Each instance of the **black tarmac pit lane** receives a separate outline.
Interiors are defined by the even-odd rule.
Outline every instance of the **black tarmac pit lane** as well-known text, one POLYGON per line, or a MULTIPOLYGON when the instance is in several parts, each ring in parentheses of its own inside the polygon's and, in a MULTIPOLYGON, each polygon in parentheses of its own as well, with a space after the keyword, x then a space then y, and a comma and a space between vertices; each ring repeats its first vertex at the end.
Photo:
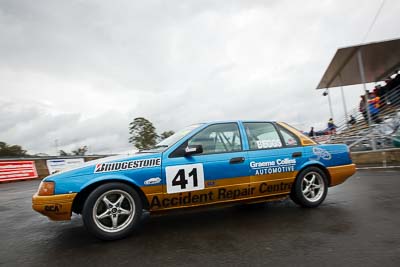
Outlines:
POLYGON ((74 215, 71 222, 53 222, 31 209, 31 196, 36 191, 39 181, 28 181, 0 184, 0 266, 178 266, 311 266, 400 266, 400 170, 363 170, 358 172, 344 184, 329 189, 327 199, 319 208, 311 209, 299 208, 289 200, 271 203, 257 208, 248 206, 181 211, 161 215, 145 216, 142 226, 131 236, 123 240, 108 242, 99 241, 90 235, 83 226, 80 216, 74 215))

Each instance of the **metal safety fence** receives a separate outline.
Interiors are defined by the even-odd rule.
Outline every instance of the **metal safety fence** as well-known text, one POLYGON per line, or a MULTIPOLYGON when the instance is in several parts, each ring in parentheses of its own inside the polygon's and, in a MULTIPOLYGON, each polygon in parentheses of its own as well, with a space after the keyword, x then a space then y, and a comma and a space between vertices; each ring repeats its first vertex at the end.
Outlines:
POLYGON ((312 137, 316 140, 325 143, 344 143, 348 145, 352 151, 357 151, 383 149, 396 147, 400 147, 400 84, 389 92, 381 95, 379 104, 378 113, 373 115, 373 117, 364 110, 360 111, 360 107, 356 107, 351 110, 348 118, 344 118, 336 124, 336 129, 327 133, 326 135, 312 137), (369 122, 368 115, 371 117, 369 122))

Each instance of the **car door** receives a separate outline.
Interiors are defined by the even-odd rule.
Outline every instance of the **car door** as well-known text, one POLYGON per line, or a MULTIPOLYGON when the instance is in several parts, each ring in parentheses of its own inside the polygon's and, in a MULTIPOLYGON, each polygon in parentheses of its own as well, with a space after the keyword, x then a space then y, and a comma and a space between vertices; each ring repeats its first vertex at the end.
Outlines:
POLYGON ((249 159, 250 185, 257 188, 256 193, 258 196, 277 195, 290 192, 294 180, 297 174, 298 167, 302 165, 304 159, 302 158, 303 148, 297 136, 280 126, 269 122, 247 122, 243 124, 246 134, 249 147, 248 155, 249 159))
POLYGON ((162 178, 165 185, 163 197, 153 208, 165 209, 189 206, 194 206, 220 202, 238 200, 249 196, 246 193, 249 183, 249 174, 247 153, 243 151, 242 140, 242 135, 237 123, 223 123, 211 124, 184 142, 174 151, 164 156, 162 170, 162 178), (203 152, 190 155, 184 155, 183 151, 188 147, 201 146, 203 152))

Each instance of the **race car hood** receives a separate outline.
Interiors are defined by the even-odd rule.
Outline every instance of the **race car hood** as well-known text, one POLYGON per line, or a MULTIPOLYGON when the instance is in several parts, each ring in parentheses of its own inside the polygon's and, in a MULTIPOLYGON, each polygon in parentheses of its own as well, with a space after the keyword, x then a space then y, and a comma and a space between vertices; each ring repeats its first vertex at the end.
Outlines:
POLYGON ((100 173, 117 171, 129 169, 137 169, 141 168, 143 164, 151 164, 155 166, 160 163, 156 160, 159 160, 161 156, 161 153, 140 153, 140 152, 133 155, 120 155, 107 157, 91 161, 86 162, 76 167, 72 168, 47 176, 44 180, 47 181, 52 181, 64 178, 65 177, 72 177, 100 173))

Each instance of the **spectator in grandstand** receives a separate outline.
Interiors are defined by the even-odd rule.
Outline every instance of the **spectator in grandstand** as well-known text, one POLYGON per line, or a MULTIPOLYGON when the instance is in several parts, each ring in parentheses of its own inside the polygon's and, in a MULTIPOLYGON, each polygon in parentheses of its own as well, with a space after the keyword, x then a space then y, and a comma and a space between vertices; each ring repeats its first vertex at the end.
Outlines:
POLYGON ((386 98, 387 88, 384 86, 379 85, 375 85, 373 92, 375 95, 376 96, 380 98, 380 107, 378 107, 382 110, 386 104, 386 98))
POLYGON ((385 85, 381 87, 382 94, 381 95, 377 95, 381 97, 381 103, 387 105, 391 105, 391 104, 393 101, 394 100, 392 94, 392 83, 391 79, 386 79, 385 81, 385 85))
POLYGON ((400 104, 400 74, 398 73, 394 73, 394 74, 389 77, 389 78, 385 80, 385 85, 381 87, 382 95, 377 95, 381 97, 381 109, 384 104, 395 106, 399 106, 400 104))
POLYGON ((330 118, 328 121, 327 125, 328 131, 331 133, 329 134, 334 134, 336 133, 336 129, 337 127, 334 123, 333 118, 330 118))
POLYGON ((361 99, 359 105, 359 110, 362 114, 364 118, 364 119, 368 124, 368 116, 366 108, 365 99, 365 95, 361 95, 360 97, 361 99))
POLYGON ((378 96, 381 96, 380 92, 381 92, 380 88, 382 87, 379 85, 375 85, 374 90, 373 88, 373 93, 378 96))
POLYGON ((315 136, 314 127, 311 127, 311 128, 308 134, 310 137, 314 137, 315 136))
POLYGON ((400 74, 397 73, 391 80, 387 80, 386 83, 388 84, 384 87, 387 87, 388 95, 388 101, 394 106, 400 106, 400 74))
POLYGON ((353 115, 350 115, 350 118, 348 122, 350 125, 354 125, 356 122, 356 121, 353 115))
POLYGON ((374 93, 370 93, 369 96, 368 105, 371 117, 371 120, 376 123, 380 123, 381 121, 380 117, 379 119, 380 103, 380 97, 378 96, 374 93))
POLYGON ((400 85, 400 72, 398 73, 396 73, 396 75, 393 79, 393 84, 395 88, 398 88, 400 85))

